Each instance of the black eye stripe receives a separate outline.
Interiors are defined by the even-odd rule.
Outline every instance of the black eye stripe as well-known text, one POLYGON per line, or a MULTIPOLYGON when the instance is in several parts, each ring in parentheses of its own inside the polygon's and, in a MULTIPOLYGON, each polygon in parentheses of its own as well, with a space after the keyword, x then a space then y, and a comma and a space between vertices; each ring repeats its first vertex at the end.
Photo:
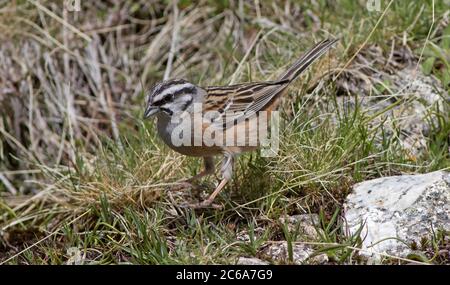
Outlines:
POLYGON ((173 96, 172 94, 168 94, 168 95, 161 99, 162 100, 154 101, 152 105, 155 106, 161 106, 173 100, 173 96))

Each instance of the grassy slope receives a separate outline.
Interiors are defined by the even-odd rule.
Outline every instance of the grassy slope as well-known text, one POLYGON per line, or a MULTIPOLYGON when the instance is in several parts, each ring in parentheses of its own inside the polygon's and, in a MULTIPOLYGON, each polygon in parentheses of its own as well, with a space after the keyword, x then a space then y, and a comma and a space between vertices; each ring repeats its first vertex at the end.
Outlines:
MULTIPOLYGON (((283 116, 287 118, 282 135, 280 155, 270 159, 260 157, 257 153, 242 155, 236 166, 235 179, 218 199, 226 208, 222 211, 193 211, 176 206, 198 194, 165 191, 171 183, 200 171, 201 162, 172 152, 155 136, 153 122, 140 121, 145 93, 140 91, 163 76, 172 39, 172 6, 137 4, 125 1, 112 8, 98 7, 79 14, 63 14, 57 4, 47 6, 72 27, 66 29, 46 10, 29 3, 5 6, 0 29, 5 31, 1 57, 12 66, 21 66, 22 53, 39 46, 36 56, 25 57, 26 71, 20 81, 10 80, 24 109, 22 117, 8 111, 15 101, 3 97, 0 145, 0 166, 20 195, 10 195, 11 189, 1 185, 0 260, 10 258, 7 263, 62 263, 79 259, 86 263, 119 263, 123 262, 161 264, 194 263, 235 263, 237 256, 261 256, 260 248, 266 241, 318 242, 314 249, 328 254, 332 262, 341 263, 365 262, 354 253, 360 239, 343 235, 339 210, 343 199, 353 183, 367 179, 406 172, 425 172, 449 167, 448 143, 449 121, 448 114, 441 114, 440 125, 433 129, 424 155, 412 158, 400 148, 396 140, 388 136, 378 145, 374 139, 376 126, 371 126, 372 117, 361 108, 337 116, 338 124, 334 124, 332 112, 326 113, 304 94, 318 82, 317 74, 327 73, 319 90, 332 111, 337 87, 331 79, 340 72, 337 66, 345 68, 363 43, 376 44, 388 55, 393 41, 397 45, 405 43, 422 62, 424 71, 438 77, 448 89, 448 13, 442 1, 394 1, 384 16, 382 12, 369 12, 356 1, 344 0, 309 3, 271 4, 256 8, 254 3, 242 5, 211 1, 195 5, 180 0, 179 23, 180 46, 170 74, 204 84, 227 84, 234 75, 237 81, 264 80, 282 71, 284 66, 314 42, 330 35, 341 37, 340 45, 308 74, 292 86, 283 116), (287 228, 278 220, 281 216, 307 212, 321 213, 321 234, 317 240, 310 240, 287 228), (75 28, 84 31, 93 42, 88 46, 75 28), (31 103, 39 109, 29 121, 28 111, 31 103), (261 30, 265 32, 253 48, 252 39, 261 30), (250 243, 236 238, 243 233, 249 233, 250 243), (13 122, 22 120, 19 132, 13 122)), ((429 259, 443 237, 436 236, 422 243, 429 259)), ((211 178, 204 181, 205 187, 211 187, 215 180, 211 178)), ((397 263, 399 259, 389 258, 384 262, 397 263)), ((446 262, 436 257, 433 262, 446 262)))

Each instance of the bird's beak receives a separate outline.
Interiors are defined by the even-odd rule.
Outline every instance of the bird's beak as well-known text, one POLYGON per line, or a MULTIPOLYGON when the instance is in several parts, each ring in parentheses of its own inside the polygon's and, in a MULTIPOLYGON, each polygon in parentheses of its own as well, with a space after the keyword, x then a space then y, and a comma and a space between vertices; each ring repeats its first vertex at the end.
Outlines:
POLYGON ((158 112, 160 111, 158 107, 152 106, 148 106, 145 111, 144 114, 144 119, 150 118, 150 117, 154 115, 158 112))

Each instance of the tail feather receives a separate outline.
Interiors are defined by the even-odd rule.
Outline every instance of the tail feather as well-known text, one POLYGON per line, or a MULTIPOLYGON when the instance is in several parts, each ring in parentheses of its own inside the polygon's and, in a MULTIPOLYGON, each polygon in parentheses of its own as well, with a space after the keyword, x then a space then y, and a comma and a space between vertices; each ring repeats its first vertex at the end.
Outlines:
POLYGON ((339 39, 326 39, 316 45, 298 59, 279 79, 279 81, 288 80, 289 82, 293 80, 297 77, 303 72, 316 60, 328 50, 329 50, 331 46, 335 44, 339 39))

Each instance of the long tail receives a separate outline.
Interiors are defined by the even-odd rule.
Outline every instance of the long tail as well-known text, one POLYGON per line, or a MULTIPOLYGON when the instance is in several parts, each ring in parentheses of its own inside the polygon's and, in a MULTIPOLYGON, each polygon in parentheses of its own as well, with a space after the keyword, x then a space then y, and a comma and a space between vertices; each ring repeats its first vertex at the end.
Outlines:
POLYGON ((307 52, 298 59, 279 79, 279 81, 283 81, 287 80, 290 82, 300 75, 303 72, 317 59, 327 51, 332 46, 339 40, 337 39, 327 39, 317 44, 307 52))

